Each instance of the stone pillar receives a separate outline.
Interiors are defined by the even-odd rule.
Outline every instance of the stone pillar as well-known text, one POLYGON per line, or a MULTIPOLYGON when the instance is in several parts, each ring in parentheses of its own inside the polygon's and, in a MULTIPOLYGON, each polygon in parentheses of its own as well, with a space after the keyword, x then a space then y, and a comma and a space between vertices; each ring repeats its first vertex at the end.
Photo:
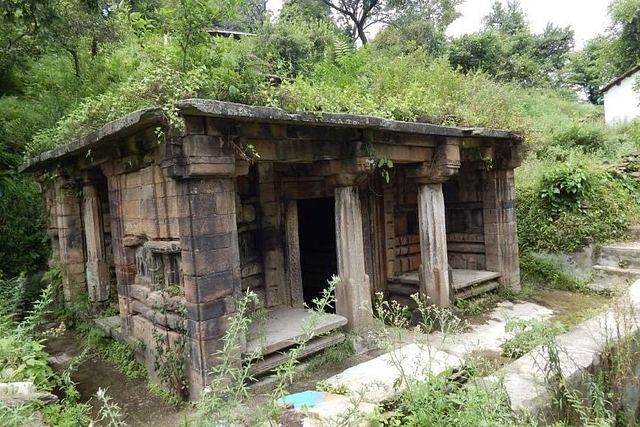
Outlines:
POLYGON ((283 217, 281 213, 280 202, 276 188, 276 178, 273 163, 257 163, 259 186, 259 198, 261 213, 261 237, 266 295, 266 305, 270 307, 285 304, 301 305, 303 301, 294 301, 289 298, 290 294, 285 277, 282 231, 283 225, 283 217))
POLYGON ((84 293, 86 288, 84 250, 82 230, 82 221, 79 191, 74 182, 68 178, 58 176, 56 180, 56 199, 58 218, 59 253, 63 280, 63 293, 66 304, 72 302, 84 293))
POLYGON ((288 289, 287 293, 290 304, 294 307, 303 307, 304 299, 300 256, 299 225, 298 218, 298 209, 297 200, 288 200, 286 205, 285 220, 286 251, 287 269, 286 282, 288 289))
MULTIPOLYGON (((237 175, 234 143, 227 136, 236 132, 229 129, 218 130, 216 121, 207 119, 207 124, 197 129, 192 126, 190 135, 172 137, 163 161, 164 173, 175 180, 176 184, 181 248, 181 256, 190 347, 187 360, 190 398, 197 399, 207 382, 207 374, 217 362, 213 354, 223 346, 222 338, 225 333, 230 316, 235 312, 235 299, 241 295, 241 276, 236 214, 236 193, 237 175)), ((203 120, 202 118, 189 118, 191 123, 203 120)), ((236 362, 240 364, 240 353, 236 362)))
POLYGON ((435 148, 433 158, 417 167, 410 175, 414 176, 419 185, 418 196, 418 215, 421 255, 421 264, 419 269, 420 287, 420 294, 428 296, 430 302, 441 308, 448 307, 452 300, 448 261, 444 196, 442 183, 457 173, 460 167, 460 150, 461 140, 451 137, 435 148))
POLYGON ((429 183, 419 185, 418 207, 421 259, 422 263, 419 270, 420 282, 420 293, 428 296, 430 302, 441 308, 449 307, 450 301, 450 286, 449 279, 444 197, 441 183, 429 183))
POLYGON ((126 189, 125 183, 126 175, 117 173, 111 162, 102 166, 103 173, 107 177, 112 246, 117 285, 119 308, 122 332, 127 335, 133 335, 133 329, 130 292, 130 286, 134 284, 136 273, 135 251, 125 235, 125 229, 124 218, 126 218, 122 192, 126 189))
POLYGON ((372 318, 371 294, 369 279, 365 271, 365 262, 361 210, 357 187, 353 186, 335 188, 335 218, 336 228, 338 273, 341 280, 336 288, 336 313, 347 318, 348 322, 346 328, 350 330, 361 328, 370 322, 372 318))
POLYGON ((483 209, 486 270, 500 272, 501 276, 499 280, 502 285, 516 290, 520 288, 519 253, 518 248, 515 203, 515 186, 513 169, 496 169, 483 171, 482 177, 483 181, 483 209))
POLYGON ((85 235, 87 260, 86 263, 86 276, 89 298, 91 302, 103 302, 109 299, 109 269, 106 260, 106 254, 104 240, 104 231, 101 204, 98 194, 97 189, 89 183, 85 183, 83 190, 83 215, 85 235))
POLYGON ((235 206, 235 178, 227 177, 210 177, 204 178, 181 180, 177 182, 179 201, 179 214, 185 299, 191 342, 190 357, 191 379, 190 390, 195 397, 205 384, 207 373, 214 364, 212 354, 222 346, 221 339, 225 332, 228 316, 235 312, 235 298, 241 294, 241 278, 235 206))

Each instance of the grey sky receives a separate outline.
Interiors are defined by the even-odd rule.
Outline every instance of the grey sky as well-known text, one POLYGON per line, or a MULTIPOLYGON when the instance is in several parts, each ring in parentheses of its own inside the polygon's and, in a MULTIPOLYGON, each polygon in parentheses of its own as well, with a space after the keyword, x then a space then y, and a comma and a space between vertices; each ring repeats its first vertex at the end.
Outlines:
MULTIPOLYGON (((604 33, 609 24, 607 9, 610 0, 520 0, 521 6, 527 15, 532 32, 541 32, 548 22, 564 27, 571 25, 575 32, 576 47, 580 47, 588 40, 599 34, 604 33)), ((494 0, 467 0, 458 8, 463 16, 454 22, 449 29, 448 34, 457 35, 474 32, 480 29, 482 17, 488 13, 494 0)), ((275 12, 281 7, 281 0, 268 0, 268 8, 275 12)))
MULTIPOLYGON (((599 34, 604 33, 609 24, 607 9, 610 0, 520 0, 521 6, 527 15, 532 32, 541 32, 547 23, 551 22, 561 27, 570 26, 574 29, 576 41, 578 47, 588 40, 599 34)), ((493 0, 467 0, 458 8, 463 16, 453 23, 447 32, 451 35, 459 35, 476 31, 481 27, 481 18, 489 12, 493 0)))

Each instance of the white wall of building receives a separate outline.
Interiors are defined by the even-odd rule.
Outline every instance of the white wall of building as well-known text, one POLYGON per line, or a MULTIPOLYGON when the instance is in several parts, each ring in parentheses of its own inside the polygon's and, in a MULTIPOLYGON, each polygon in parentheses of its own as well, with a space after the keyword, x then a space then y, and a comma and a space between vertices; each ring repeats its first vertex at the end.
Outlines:
POLYGON ((640 92, 633 89, 636 80, 640 75, 640 71, 628 77, 621 80, 619 83, 612 86, 604 93, 604 99, 605 121, 608 125, 614 125, 624 123, 629 121, 636 117, 640 117, 640 92))

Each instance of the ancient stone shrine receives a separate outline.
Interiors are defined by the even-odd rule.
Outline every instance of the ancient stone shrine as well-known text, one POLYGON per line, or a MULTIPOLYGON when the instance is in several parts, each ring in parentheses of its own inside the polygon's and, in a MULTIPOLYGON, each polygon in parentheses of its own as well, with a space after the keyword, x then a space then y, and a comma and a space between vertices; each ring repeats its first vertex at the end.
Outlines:
MULTIPOLYGON (((418 290, 439 306, 449 305, 452 291, 463 298, 498 286, 519 287, 519 273, 514 188, 514 168, 519 165, 522 139, 514 133, 498 130, 447 127, 342 114, 289 114, 275 108, 257 107, 203 99, 187 99, 176 104, 185 129, 171 128, 160 108, 135 111, 68 145, 43 153, 22 166, 21 170, 34 173, 41 183, 48 207, 54 257, 62 266, 65 298, 70 302, 85 293, 96 307, 117 296, 119 303, 119 334, 136 345, 142 359, 152 371, 158 332, 166 335, 169 347, 184 354, 190 396, 197 397, 205 385, 230 316, 235 312, 237 297, 246 289, 254 290, 267 308, 265 338, 248 337, 242 344, 243 354, 262 345, 266 354, 256 372, 274 367, 279 351, 291 345, 306 311, 301 307, 319 295, 333 273, 338 275, 335 313, 315 327, 322 333, 339 327, 353 331, 372 319, 371 300, 376 291, 405 303, 418 290)), ((314 345, 316 349, 331 343, 329 338, 314 345)))

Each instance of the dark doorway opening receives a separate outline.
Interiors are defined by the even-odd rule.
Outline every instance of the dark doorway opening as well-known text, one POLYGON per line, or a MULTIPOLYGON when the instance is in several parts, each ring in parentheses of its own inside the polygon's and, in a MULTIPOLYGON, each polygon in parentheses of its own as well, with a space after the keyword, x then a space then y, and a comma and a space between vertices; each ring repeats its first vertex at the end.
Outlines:
POLYGON ((321 296, 322 290, 326 288, 332 275, 337 274, 337 269, 334 198, 321 198, 317 199, 306 199, 297 201, 298 211, 300 258, 304 302, 312 307, 312 300, 321 296))

